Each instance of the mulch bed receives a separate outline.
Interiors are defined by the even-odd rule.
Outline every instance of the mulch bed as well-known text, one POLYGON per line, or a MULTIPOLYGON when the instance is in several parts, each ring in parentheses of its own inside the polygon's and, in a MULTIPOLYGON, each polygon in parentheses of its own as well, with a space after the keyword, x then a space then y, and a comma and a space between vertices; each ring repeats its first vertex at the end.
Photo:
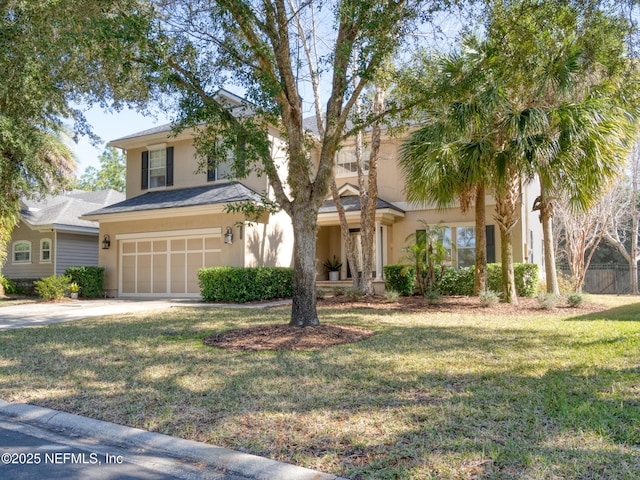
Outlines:
MULTIPOLYGON (((373 336, 374 331, 363 327, 345 325, 323 324, 319 326, 301 328, 285 324, 281 325, 266 325, 234 330, 208 337, 203 340, 204 345, 240 351, 271 350, 277 351, 292 350, 318 350, 337 345, 357 342, 373 336)), ((403 297, 390 301, 382 297, 365 297, 355 300, 346 296, 333 296, 318 300, 318 308, 335 309, 366 309, 408 312, 481 313, 504 316, 515 315, 557 315, 570 313, 578 315, 604 310, 605 306, 585 303, 576 309, 563 304, 551 309, 542 309, 538 301, 532 298, 519 298, 519 305, 514 305, 501 303, 490 307, 483 306, 477 297, 453 296, 444 296, 438 304, 431 304, 422 296, 403 297)))
POLYGON ((302 328, 288 325, 267 325, 234 330, 208 337, 203 340, 204 345, 234 350, 318 350, 333 346, 360 341, 372 336, 374 331, 363 327, 343 325, 321 324, 321 325, 302 328))

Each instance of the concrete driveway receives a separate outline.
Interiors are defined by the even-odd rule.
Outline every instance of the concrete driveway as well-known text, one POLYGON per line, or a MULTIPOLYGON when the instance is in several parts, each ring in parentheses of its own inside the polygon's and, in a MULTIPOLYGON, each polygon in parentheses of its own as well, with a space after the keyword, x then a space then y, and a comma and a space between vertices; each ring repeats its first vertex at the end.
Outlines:
POLYGON ((238 308, 244 308, 251 309, 287 305, 291 303, 290 299, 271 301, 262 303, 238 304, 221 304, 205 303, 197 299, 120 299, 78 300, 59 303, 31 303, 12 306, 0 307, 0 331, 18 328, 32 327, 93 317, 133 313, 142 311, 165 310, 172 307, 238 308))
POLYGON ((100 316, 124 314, 143 311, 149 311, 169 308, 173 306, 208 306, 196 300, 146 299, 139 300, 125 299, 102 299, 98 300, 81 300, 58 303, 31 303, 4 307, 0 307, 0 331, 18 328, 30 327, 100 316))

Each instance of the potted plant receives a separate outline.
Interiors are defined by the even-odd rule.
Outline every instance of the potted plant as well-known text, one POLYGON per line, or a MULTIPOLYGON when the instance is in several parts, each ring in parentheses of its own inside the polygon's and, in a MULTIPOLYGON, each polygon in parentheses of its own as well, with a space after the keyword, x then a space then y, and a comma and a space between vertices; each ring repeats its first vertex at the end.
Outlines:
POLYGON ((69 284, 68 289, 70 293, 70 295, 72 299, 77 299, 78 297, 79 292, 80 288, 78 284, 75 282, 73 282, 69 284))
POLYGON ((323 262, 323 266, 329 271, 329 281, 339 281, 339 272, 342 266, 342 262, 334 255, 332 260, 328 259, 323 262))

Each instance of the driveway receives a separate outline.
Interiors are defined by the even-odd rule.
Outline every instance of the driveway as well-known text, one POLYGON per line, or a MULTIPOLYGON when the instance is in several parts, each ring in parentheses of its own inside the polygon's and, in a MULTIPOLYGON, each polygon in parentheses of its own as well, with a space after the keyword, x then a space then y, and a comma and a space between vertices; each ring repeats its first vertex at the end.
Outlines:
POLYGON ((0 331, 18 328, 30 327, 102 316, 124 314, 144 311, 165 310, 172 307, 239 308, 263 308, 290 304, 292 300, 281 300, 261 303, 239 304, 219 304, 205 303, 197 299, 155 299, 116 299, 80 300, 57 303, 31 303, 4 307, 0 307, 0 331))

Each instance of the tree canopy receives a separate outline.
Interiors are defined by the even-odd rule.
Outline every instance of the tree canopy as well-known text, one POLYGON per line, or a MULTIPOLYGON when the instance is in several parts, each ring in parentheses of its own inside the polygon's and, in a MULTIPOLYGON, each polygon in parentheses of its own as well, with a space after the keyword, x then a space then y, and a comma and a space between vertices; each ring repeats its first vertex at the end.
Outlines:
POLYGON ((100 165, 99 170, 91 166, 86 169, 77 181, 78 188, 85 190, 101 190, 112 189, 124 193, 126 188, 126 161, 123 155, 114 147, 107 147, 99 157, 100 165))

